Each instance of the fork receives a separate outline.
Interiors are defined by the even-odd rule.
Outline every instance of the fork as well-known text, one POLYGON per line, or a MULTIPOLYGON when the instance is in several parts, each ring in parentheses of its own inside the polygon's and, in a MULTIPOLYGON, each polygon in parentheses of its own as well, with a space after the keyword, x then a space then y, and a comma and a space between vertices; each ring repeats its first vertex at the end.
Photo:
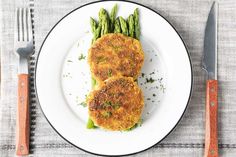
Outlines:
POLYGON ((32 31, 31 16, 29 8, 17 8, 16 10, 15 41, 14 47, 16 51, 16 53, 19 57, 18 78, 18 86, 17 111, 16 132, 16 155, 28 155, 29 153, 29 91, 28 64, 28 57, 32 54, 33 50, 33 42, 32 31))

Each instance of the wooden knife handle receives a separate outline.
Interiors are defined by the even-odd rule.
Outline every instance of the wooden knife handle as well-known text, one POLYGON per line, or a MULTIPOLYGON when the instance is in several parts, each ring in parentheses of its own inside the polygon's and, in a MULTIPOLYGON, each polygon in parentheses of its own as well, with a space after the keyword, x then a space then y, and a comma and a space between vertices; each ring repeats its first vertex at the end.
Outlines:
POLYGON ((29 153, 29 91, 28 78, 28 74, 19 74, 18 77, 18 95, 17 114, 17 119, 16 142, 16 155, 28 155, 29 153))
POLYGON ((218 157, 218 142, 217 127, 218 105, 218 98, 217 100, 218 92, 218 81, 216 80, 207 80, 206 91, 206 121, 205 140, 205 157, 218 157))

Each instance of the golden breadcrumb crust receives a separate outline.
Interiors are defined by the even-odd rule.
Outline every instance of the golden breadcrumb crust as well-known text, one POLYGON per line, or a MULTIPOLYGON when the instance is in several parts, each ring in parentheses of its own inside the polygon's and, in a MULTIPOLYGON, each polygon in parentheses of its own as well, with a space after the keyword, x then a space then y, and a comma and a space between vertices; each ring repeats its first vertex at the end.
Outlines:
POLYGON ((87 101, 88 106, 89 110, 89 115, 94 124, 104 129, 109 130, 118 130, 116 131, 126 130, 134 126, 140 119, 144 104, 143 95, 141 90, 136 83, 132 77, 116 76, 118 77, 111 77, 103 83, 99 85, 97 89, 93 90, 89 95, 87 101))
POLYGON ((110 33, 112 34, 108 34, 104 35, 100 38, 93 44, 89 50, 88 55, 88 60, 93 78, 97 80, 98 84, 112 76, 121 76, 132 77, 135 79, 137 79, 144 61, 144 53, 142 49, 141 43, 137 40, 131 37, 129 37, 119 33, 110 33))

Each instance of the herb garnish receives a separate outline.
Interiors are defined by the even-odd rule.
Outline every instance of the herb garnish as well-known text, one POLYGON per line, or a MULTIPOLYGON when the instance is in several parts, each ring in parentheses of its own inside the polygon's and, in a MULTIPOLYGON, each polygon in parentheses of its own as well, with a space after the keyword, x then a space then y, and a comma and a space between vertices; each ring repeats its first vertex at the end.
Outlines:
POLYGON ((105 101, 107 102, 103 103, 102 107, 103 105, 103 109, 104 108, 111 106, 112 106, 112 103, 109 101, 105 101))
POLYGON ((86 58, 86 56, 85 56, 81 53, 79 57, 78 56, 78 60, 82 60, 86 58))
POLYGON ((118 104, 114 104, 113 107, 115 109, 116 109, 120 108, 120 104, 116 103, 118 104))
POLYGON ((82 106, 84 107, 88 107, 87 106, 86 102, 82 102, 78 104, 82 106))
POLYGON ((109 111, 105 111, 107 112, 102 112, 102 116, 106 118, 108 118, 112 116, 112 113, 109 111))
POLYGON ((111 77, 112 75, 112 70, 110 68, 108 71, 108 77, 111 77))
POLYGON ((157 80, 161 83, 163 79, 164 78, 161 78, 157 80))
POLYGON ((101 63, 102 62, 106 61, 106 58, 102 56, 100 56, 96 58, 97 60, 97 64, 101 63))
POLYGON ((148 78, 150 79, 146 78, 146 82, 148 83, 152 83, 156 81, 156 79, 155 81, 152 77, 148 78))
POLYGON ((148 75, 150 75, 155 74, 154 70, 153 72, 148 75))
POLYGON ((163 84, 162 85, 161 83, 160 88, 164 94, 166 88, 165 88, 163 84))
POLYGON ((104 108, 111 107, 114 109, 116 109, 120 108, 120 104, 118 103, 113 103, 109 101, 106 101, 106 102, 102 104, 103 109, 104 108))

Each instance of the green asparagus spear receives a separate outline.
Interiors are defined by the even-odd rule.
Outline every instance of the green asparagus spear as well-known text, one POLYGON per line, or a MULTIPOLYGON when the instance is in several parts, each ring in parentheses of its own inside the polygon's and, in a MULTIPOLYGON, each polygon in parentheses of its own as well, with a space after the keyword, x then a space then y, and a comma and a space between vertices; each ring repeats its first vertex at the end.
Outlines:
POLYGON ((90 18, 90 22, 91 28, 93 33, 95 33, 95 31, 97 27, 97 23, 91 16, 90 18))
POLYGON ((110 15, 110 32, 114 32, 114 25, 116 17, 118 6, 117 8, 117 4, 115 4, 112 9, 110 15))
POLYGON ((98 14, 99 20, 98 19, 100 26, 102 22, 102 18, 105 10, 103 9, 105 8, 102 8, 100 9, 98 14))
POLYGON ((134 20, 135 34, 135 38, 139 40, 140 38, 140 29, 139 18, 139 14, 138 9, 137 7, 134 11, 134 20))
POLYGON ((103 16, 106 14, 106 10, 103 8, 101 8, 99 12, 99 22, 101 22, 103 18, 103 16))
POLYGON ((109 33, 109 16, 106 10, 102 8, 101 8, 99 12, 99 22, 101 22, 101 36, 105 34, 109 33))
POLYGON ((96 78, 95 80, 92 76, 91 80, 92 88, 93 89, 96 87, 97 83, 96 78))
POLYGON ((101 24, 99 23, 97 28, 95 30, 93 34, 92 44, 93 43, 101 36, 101 24))
POLYGON ((129 35, 130 37, 134 37, 135 28, 134 27, 134 18, 132 13, 128 18, 127 22, 128 20, 127 24, 128 22, 129 35))
POLYGON ((119 18, 121 29, 121 30, 123 34, 128 36, 128 30, 126 21, 123 19, 124 18, 120 16, 119 18))
POLYGON ((104 24, 103 24, 105 12, 106 12, 104 8, 101 8, 99 12, 99 23, 101 26, 101 37, 103 35, 104 31, 104 24))
POLYGON ((90 23, 93 35, 92 44, 96 39, 97 37, 98 39, 97 35, 98 37, 98 32, 96 31, 97 29, 97 23, 91 16, 90 18, 90 23))
POLYGON ((117 17, 114 24, 114 33, 121 33, 121 29, 119 19, 117 17))
POLYGON ((109 33, 109 18, 110 17, 106 16, 105 15, 103 23, 104 27, 104 31, 103 34, 105 34, 109 33))
POLYGON ((87 129, 92 129, 96 128, 96 127, 91 119, 89 117, 87 124, 87 129))

